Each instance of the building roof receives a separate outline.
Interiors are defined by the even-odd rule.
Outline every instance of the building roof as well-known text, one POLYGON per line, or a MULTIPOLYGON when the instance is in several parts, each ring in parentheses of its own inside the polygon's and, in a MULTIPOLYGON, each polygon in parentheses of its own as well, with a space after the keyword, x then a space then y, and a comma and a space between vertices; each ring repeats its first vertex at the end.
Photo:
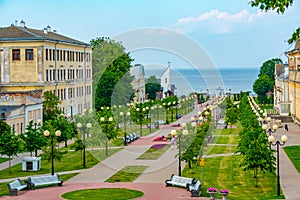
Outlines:
POLYGON ((25 26, 24 27, 11 25, 10 27, 1 27, 0 30, 0 42, 25 41, 42 41, 59 42, 73 44, 87 46, 92 46, 92 45, 64 36, 52 31, 50 31, 50 27, 48 25, 48 29, 42 30, 32 29, 25 26))
POLYGON ((144 76, 145 72, 144 71, 144 66, 140 64, 136 64, 130 68, 130 73, 133 77, 134 76, 135 79, 138 80, 143 76, 144 76))

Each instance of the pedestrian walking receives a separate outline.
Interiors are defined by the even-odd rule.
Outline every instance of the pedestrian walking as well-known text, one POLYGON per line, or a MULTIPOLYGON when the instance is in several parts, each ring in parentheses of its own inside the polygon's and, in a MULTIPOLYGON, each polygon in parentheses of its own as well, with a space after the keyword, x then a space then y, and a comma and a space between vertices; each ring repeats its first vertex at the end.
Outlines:
POLYGON ((175 145, 175 136, 173 136, 171 140, 171 149, 173 149, 175 145))
POLYGON ((288 131, 288 126, 289 125, 285 124, 284 129, 284 131, 288 131))

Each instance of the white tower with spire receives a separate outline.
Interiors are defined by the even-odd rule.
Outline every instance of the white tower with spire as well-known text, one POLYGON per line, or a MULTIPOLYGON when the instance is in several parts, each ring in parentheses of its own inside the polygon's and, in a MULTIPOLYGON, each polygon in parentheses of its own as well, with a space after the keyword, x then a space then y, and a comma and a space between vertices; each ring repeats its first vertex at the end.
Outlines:
POLYGON ((170 67, 170 60, 168 63, 168 66, 166 70, 162 73, 161 78, 161 86, 163 90, 163 97, 164 99, 167 95, 166 92, 171 89, 170 70, 171 72, 170 67))

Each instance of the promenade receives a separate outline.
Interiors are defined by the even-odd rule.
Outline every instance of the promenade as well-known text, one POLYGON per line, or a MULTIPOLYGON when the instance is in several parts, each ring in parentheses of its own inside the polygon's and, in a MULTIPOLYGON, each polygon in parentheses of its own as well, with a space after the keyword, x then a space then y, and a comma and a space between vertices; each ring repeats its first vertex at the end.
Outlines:
MULTIPOLYGON (((82 170, 78 170, 79 174, 65 182, 62 187, 51 187, 43 188, 22 193, 19 197, 1 197, 1 199, 8 200, 12 199, 16 200, 20 199, 25 200, 41 199, 46 200, 56 200, 60 199, 61 194, 74 190, 92 188, 123 188, 136 189, 142 191, 145 195, 139 199, 163 199, 167 200, 186 199, 197 199, 204 200, 209 198, 202 197, 192 198, 190 193, 184 189, 173 187, 165 187, 165 180, 170 178, 171 174, 178 174, 178 158, 174 155, 178 154, 178 150, 169 148, 161 157, 156 160, 136 160, 142 154, 153 144, 158 142, 153 142, 153 138, 164 135, 168 135, 171 131, 180 127, 174 127, 170 124, 161 126, 159 130, 147 136, 145 136, 133 142, 120 151, 109 157, 93 167, 89 169, 82 170), (104 181, 121 169, 126 166, 132 165, 140 165, 147 166, 146 170, 132 183, 105 183, 104 181)), ((280 146, 280 173, 282 190, 287 200, 295 200, 300 199, 300 175, 296 170, 280 146)), ((300 132, 299 126, 289 123, 289 131, 285 132, 281 127, 274 135, 279 140, 281 135, 286 134, 289 138, 285 146, 300 145, 300 132)), ((190 117, 196 115, 201 108, 198 104, 192 112, 178 120, 175 124, 186 122, 190 121, 190 117)), ((0 164, 0 169, 7 168, 6 163, 0 164)), ((13 159, 14 164, 20 162, 20 158, 13 159)), ((184 167, 184 162, 182 162, 182 170, 184 167)), ((224 156, 223 154, 214 156, 224 156)), ((71 172, 63 172, 66 173, 73 173, 71 172)), ((7 179, 2 181, 8 181, 7 179)))

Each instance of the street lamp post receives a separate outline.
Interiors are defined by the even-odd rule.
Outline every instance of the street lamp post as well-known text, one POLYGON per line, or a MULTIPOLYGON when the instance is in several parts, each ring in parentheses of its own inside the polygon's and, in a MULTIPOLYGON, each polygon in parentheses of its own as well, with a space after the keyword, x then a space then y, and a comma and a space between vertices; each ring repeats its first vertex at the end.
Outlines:
POLYGON ((56 135, 57 136, 59 137, 61 135, 61 131, 57 130, 56 132, 55 130, 55 135, 54 134, 52 134, 47 130, 44 131, 44 136, 48 137, 49 135, 51 138, 51 175, 54 175, 54 136, 56 135))
POLYGON ((268 137, 268 142, 269 140, 270 144, 277 147, 277 196, 280 196, 280 182, 279 165, 279 145, 282 146, 283 146, 288 139, 289 138, 285 135, 284 134, 281 138, 282 144, 278 139, 275 143, 275 137, 271 135, 271 136, 268 137))
MULTIPOLYGON (((271 136, 271 133, 275 133, 278 128, 278 125, 274 124, 272 127, 272 128, 266 124, 264 124, 263 123, 262 128, 267 134, 268 132, 268 136, 271 136)), ((271 118, 269 117, 267 117, 267 122, 270 122, 271 120, 271 118)))
POLYGON ((101 117, 100 120, 102 123, 105 123, 105 128, 106 142, 106 156, 108 156, 108 140, 107 136, 108 130, 108 123, 110 123, 114 120, 113 119, 112 117, 107 118, 109 119, 107 120, 103 117, 101 117))
POLYGON ((130 112, 127 112, 125 116, 123 112, 120 112, 120 115, 121 117, 124 116, 124 145, 126 146, 127 145, 127 141, 126 136, 127 138, 126 133, 126 129, 127 117, 130 117, 130 112))
MULTIPOLYGON (((85 134, 87 133, 83 132, 83 168, 86 168, 86 151, 85 153, 86 147, 86 141, 85 134)), ((89 129, 93 126, 92 125, 91 123, 87 123, 86 126, 87 129, 89 129)), ((82 128, 82 124, 81 123, 77 123, 77 128, 80 129, 82 128)))
MULTIPOLYGON (((178 137, 178 146, 179 150, 178 159, 178 176, 181 176, 181 157, 180 159, 181 153, 181 139, 179 134, 178 137)), ((176 135, 176 130, 172 130, 171 133, 172 137, 176 135)))
MULTIPOLYGON (((41 119, 39 119, 35 122, 34 126, 35 124, 35 135, 37 133, 37 129, 41 124, 41 119)), ((38 152, 37 151, 39 150, 35 149, 35 156, 37 157, 38 152)))

